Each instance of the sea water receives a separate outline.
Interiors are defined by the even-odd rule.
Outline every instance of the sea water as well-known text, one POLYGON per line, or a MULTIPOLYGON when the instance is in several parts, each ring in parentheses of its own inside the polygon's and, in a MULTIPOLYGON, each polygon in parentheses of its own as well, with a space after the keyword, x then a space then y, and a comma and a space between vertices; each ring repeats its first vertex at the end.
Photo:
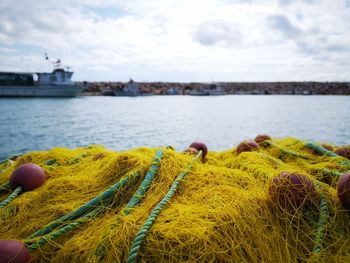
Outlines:
POLYGON ((260 133, 266 133, 273 137, 294 137, 305 140, 315 140, 339 145, 350 144, 350 96, 283 96, 228 95, 203 97, 189 96, 108 97, 99 96, 93 97, 59 98, 0 98, 0 160, 16 154, 39 150, 45 150, 57 147, 75 148, 95 144, 101 144, 112 150, 121 151, 139 147, 155 147, 172 145, 178 151, 184 150, 192 141, 199 140, 205 142, 211 150, 218 151, 230 149, 243 140, 253 138, 260 133))

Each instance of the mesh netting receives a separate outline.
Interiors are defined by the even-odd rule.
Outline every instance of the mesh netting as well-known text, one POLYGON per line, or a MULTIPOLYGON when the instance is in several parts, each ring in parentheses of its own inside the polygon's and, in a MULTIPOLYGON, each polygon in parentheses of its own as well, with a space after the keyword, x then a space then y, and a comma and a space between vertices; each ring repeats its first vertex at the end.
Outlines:
MULTIPOLYGON (((348 160, 342 157, 317 154, 305 146, 306 142, 291 138, 273 140, 261 145, 259 150, 237 154, 235 148, 221 152, 209 152, 204 163, 196 161, 185 179, 181 180, 175 194, 162 210, 144 239, 136 260, 138 262, 300 262, 309 261, 350 262, 350 214, 342 207, 337 195, 337 183, 340 175, 350 169, 348 160), (281 172, 303 175, 301 186, 296 190, 284 190, 283 195, 271 186, 281 172), (288 196, 297 196, 298 206, 293 200, 288 204, 288 196), (312 182, 312 190, 305 180, 312 182)), ((171 148, 164 148, 158 171, 148 189, 140 198, 140 203, 127 213, 123 212, 127 204, 140 185, 153 161, 157 149, 141 148, 123 152, 113 152, 101 146, 95 145, 89 147, 74 149, 57 148, 47 151, 33 152, 20 156, 13 162, 5 162, 0 165, 0 203, 12 192, 6 189, 6 185, 13 170, 23 163, 35 163, 45 170, 48 179, 41 187, 21 194, 0 210, 0 239, 19 239, 28 246, 36 241, 31 235, 51 222, 77 209, 120 180, 135 173, 141 174, 122 186, 109 203, 101 203, 101 209, 91 216, 85 218, 73 229, 55 239, 47 239, 45 244, 31 251, 32 261, 69 262, 126 262, 133 239, 153 209, 166 194, 176 178, 193 159, 193 155, 177 152, 171 148), (96 253, 101 247, 103 243, 103 250, 96 253)), ((60 227, 76 222, 75 218, 61 223, 60 227)), ((288 180, 280 184, 288 189, 288 180)))

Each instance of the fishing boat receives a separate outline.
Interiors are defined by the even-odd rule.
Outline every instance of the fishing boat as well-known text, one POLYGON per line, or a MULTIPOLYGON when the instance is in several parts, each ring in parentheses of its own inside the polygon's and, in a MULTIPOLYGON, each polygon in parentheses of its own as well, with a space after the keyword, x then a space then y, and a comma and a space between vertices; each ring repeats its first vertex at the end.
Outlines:
POLYGON ((210 84, 208 89, 206 89, 206 91, 208 94, 209 95, 215 96, 222 95, 226 95, 227 93, 222 87, 217 84, 213 83, 211 84, 210 84))
POLYGON ((225 95, 227 94, 225 90, 216 84, 210 84, 208 88, 201 89, 195 90, 191 90, 188 94, 188 95, 197 96, 212 96, 225 95))
POLYGON ((188 95, 195 96, 207 96, 210 94, 205 90, 207 89, 199 89, 197 90, 190 90, 188 93, 188 95))
MULTIPOLYGON (((69 70, 68 66, 66 71, 62 66, 60 58, 55 61, 50 61, 54 64, 54 68, 51 73, 37 72, 0 72, 0 97, 72 97, 77 96, 80 92, 86 88, 84 85, 78 85, 71 81, 71 78, 74 72, 69 70)), ((48 56, 46 54, 46 60, 49 60, 48 56)))
POLYGON ((167 88, 166 93, 168 95, 180 95, 180 91, 178 87, 172 87, 168 89, 167 88))
POLYGON ((139 89, 138 85, 132 80, 134 79, 130 79, 128 83, 125 87, 121 89, 113 90, 113 95, 116 96, 129 96, 133 97, 138 96, 147 96, 154 95, 154 94, 146 92, 143 91, 139 89))

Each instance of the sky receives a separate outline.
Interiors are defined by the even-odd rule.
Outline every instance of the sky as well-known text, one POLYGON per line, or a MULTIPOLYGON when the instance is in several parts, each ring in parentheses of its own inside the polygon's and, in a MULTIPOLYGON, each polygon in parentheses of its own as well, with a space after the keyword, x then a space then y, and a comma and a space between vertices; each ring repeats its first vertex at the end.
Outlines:
POLYGON ((71 67, 74 72, 73 81, 127 81, 130 77, 137 81, 187 82, 254 81, 350 81, 350 0, 143 0, 62 0, 58 1, 46 0, 0 0, 0 71, 52 71, 52 65, 44 59, 44 52, 53 60, 60 58, 65 66, 71 67))

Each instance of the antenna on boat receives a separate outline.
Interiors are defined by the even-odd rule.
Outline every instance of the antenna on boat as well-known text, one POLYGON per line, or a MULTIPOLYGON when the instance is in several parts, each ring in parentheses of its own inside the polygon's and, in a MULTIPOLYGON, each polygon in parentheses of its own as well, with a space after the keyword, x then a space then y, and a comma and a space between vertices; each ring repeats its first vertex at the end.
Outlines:
POLYGON ((61 61, 58 57, 56 60, 57 61, 50 60, 50 59, 47 53, 44 53, 45 57, 46 60, 50 62, 54 65, 54 69, 58 69, 58 68, 62 67, 61 61))

